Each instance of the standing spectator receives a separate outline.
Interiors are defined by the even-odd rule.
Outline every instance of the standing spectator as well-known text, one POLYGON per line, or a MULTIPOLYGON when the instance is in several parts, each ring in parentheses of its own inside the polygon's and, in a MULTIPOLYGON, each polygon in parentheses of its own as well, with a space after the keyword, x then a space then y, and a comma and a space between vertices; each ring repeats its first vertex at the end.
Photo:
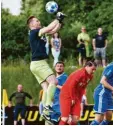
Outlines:
POLYGON ((51 48, 52 54, 54 58, 54 62, 53 65, 54 67, 57 62, 58 62, 59 54, 60 56, 61 43, 61 39, 59 35, 59 33, 57 33, 53 34, 53 37, 51 39, 51 48))
POLYGON ((81 28, 81 33, 80 34, 79 33, 77 39, 79 43, 79 45, 82 45, 82 48, 81 48, 82 50, 80 51, 80 53, 79 53, 79 64, 80 66, 83 66, 85 63, 88 57, 89 58, 91 54, 91 52, 90 52, 90 46, 91 46, 91 43, 90 43, 90 36, 87 34, 86 29, 84 26, 81 28), (85 46, 85 50, 83 46, 85 46), (83 48, 83 49, 82 48, 83 48))
POLYGON ((51 109, 53 112, 52 111, 48 117, 48 115, 44 115, 45 119, 48 120, 48 121, 53 123, 54 124, 58 124, 61 114, 60 109, 59 97, 60 93, 61 90, 63 85, 65 82, 67 78, 67 75, 64 71, 64 63, 60 61, 58 62, 57 62, 55 66, 56 78, 58 81, 58 85, 56 87, 58 88, 56 88, 53 100, 53 103, 51 109))
POLYGON ((56 16, 56 19, 47 26, 43 28, 42 29, 41 22, 34 16, 30 16, 27 21, 27 24, 30 30, 29 38, 30 40, 30 45, 32 53, 32 57, 30 67, 30 69, 33 74, 36 78, 38 82, 42 87, 43 88, 43 92, 42 101, 45 109, 48 109, 48 113, 49 112, 49 108, 52 103, 53 96, 55 91, 57 82, 54 74, 52 70, 47 62, 47 60, 48 56, 46 52, 45 43, 42 37, 43 35, 48 34, 53 34, 57 32, 60 29, 61 25, 62 22, 65 16, 63 13, 59 12, 58 12, 56 16))
POLYGON ((17 87, 17 91, 10 96, 9 101, 9 105, 7 106, 11 107, 12 106, 12 102, 11 102, 13 97, 15 97, 16 103, 14 110, 14 125, 17 125, 17 119, 20 112, 22 120, 20 121, 22 121, 22 125, 25 125, 25 116, 26 110, 25 99, 27 96, 30 100, 30 106, 32 106, 32 99, 31 95, 30 95, 26 92, 23 91, 23 87, 20 83, 17 87))
POLYGON ((105 67, 106 67, 106 54, 107 40, 106 36, 103 34, 103 32, 102 28, 98 28, 98 34, 94 37, 93 42, 94 56, 95 59, 98 66, 99 66, 99 58, 103 59, 102 60, 102 66, 105 67))
POLYGON ((100 83, 96 88, 94 92, 94 101, 95 105, 94 103, 95 116, 95 120, 93 121, 92 121, 91 125, 108 125, 108 124, 111 120, 112 119, 113 107, 113 100, 112 96, 113 88, 113 62, 109 64, 104 70, 102 74, 102 76, 100 80, 100 83), (105 115, 105 119, 104 117, 105 115))
POLYGON ((96 64, 94 62, 88 61, 90 62, 87 62, 83 68, 76 71, 71 74, 68 78, 63 86, 61 91, 60 94, 60 105, 61 115, 61 119, 59 125, 66 125, 69 118, 69 115, 71 115, 72 121, 71 120, 70 125, 74 125, 78 123, 80 116, 81 107, 81 103, 82 97, 86 88, 86 87, 91 79, 92 79, 94 71, 96 70, 96 64))

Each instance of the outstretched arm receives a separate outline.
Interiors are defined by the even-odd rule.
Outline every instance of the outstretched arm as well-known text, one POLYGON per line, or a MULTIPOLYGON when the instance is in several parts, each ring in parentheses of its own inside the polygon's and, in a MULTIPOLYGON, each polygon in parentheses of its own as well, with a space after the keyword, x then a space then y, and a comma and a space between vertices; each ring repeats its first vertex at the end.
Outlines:
POLYGON ((55 20, 48 25, 48 26, 41 29, 40 28, 39 35, 40 36, 46 33, 51 34, 52 34, 58 31, 59 30, 61 25, 57 19, 55 19, 55 20))

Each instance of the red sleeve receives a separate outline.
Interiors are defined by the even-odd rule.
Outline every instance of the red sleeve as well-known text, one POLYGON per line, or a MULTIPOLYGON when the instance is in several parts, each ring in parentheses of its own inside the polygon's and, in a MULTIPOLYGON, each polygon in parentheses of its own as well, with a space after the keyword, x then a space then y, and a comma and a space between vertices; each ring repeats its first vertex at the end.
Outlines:
POLYGON ((79 83, 81 79, 81 75, 78 73, 74 73, 76 74, 73 74, 70 78, 68 82, 69 84, 69 89, 70 95, 72 100, 78 99, 77 95, 75 94, 79 94, 75 92, 77 92, 77 88, 76 88, 79 83))

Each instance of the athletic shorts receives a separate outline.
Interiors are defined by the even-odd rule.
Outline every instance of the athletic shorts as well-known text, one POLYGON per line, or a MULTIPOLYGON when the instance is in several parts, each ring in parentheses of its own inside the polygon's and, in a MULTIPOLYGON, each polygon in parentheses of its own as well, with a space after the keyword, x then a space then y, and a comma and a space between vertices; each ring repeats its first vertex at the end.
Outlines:
POLYGON ((26 107, 25 105, 16 105, 14 109, 14 120, 17 120, 19 114, 20 114, 22 119, 25 119, 26 107))
POLYGON ((113 110, 113 102, 112 95, 108 95, 104 93, 104 90, 102 90, 102 91, 98 93, 95 91, 94 94, 94 101, 95 105, 94 103, 94 109, 96 113, 101 113, 102 114, 109 110, 113 110))
POLYGON ((30 65, 30 69, 31 71, 34 75, 39 83, 40 84, 46 80, 49 76, 53 74, 53 72, 51 68, 50 69, 49 65, 46 60, 42 60, 38 61, 32 61, 30 65))
POLYGON ((69 115, 75 115, 79 117, 80 117, 81 106, 80 105, 81 102, 79 100, 74 102, 76 103, 72 106, 71 103, 71 99, 67 99, 60 97, 60 105, 61 117, 69 117, 69 115))
POLYGON ((106 49, 104 48, 96 48, 96 50, 94 52, 94 58, 97 59, 101 58, 104 59, 106 58, 106 49))

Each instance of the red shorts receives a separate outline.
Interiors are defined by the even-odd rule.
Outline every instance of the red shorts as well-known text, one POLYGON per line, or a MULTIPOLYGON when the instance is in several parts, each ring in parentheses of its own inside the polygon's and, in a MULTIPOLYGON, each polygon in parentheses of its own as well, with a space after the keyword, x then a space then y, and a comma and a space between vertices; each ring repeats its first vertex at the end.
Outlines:
POLYGON ((61 96, 60 99, 60 105, 61 117, 68 117, 71 113, 71 115, 75 115, 79 117, 80 117, 81 105, 81 101, 79 100, 75 101, 75 103, 72 107, 71 103, 71 99, 70 98, 66 98, 61 96))

